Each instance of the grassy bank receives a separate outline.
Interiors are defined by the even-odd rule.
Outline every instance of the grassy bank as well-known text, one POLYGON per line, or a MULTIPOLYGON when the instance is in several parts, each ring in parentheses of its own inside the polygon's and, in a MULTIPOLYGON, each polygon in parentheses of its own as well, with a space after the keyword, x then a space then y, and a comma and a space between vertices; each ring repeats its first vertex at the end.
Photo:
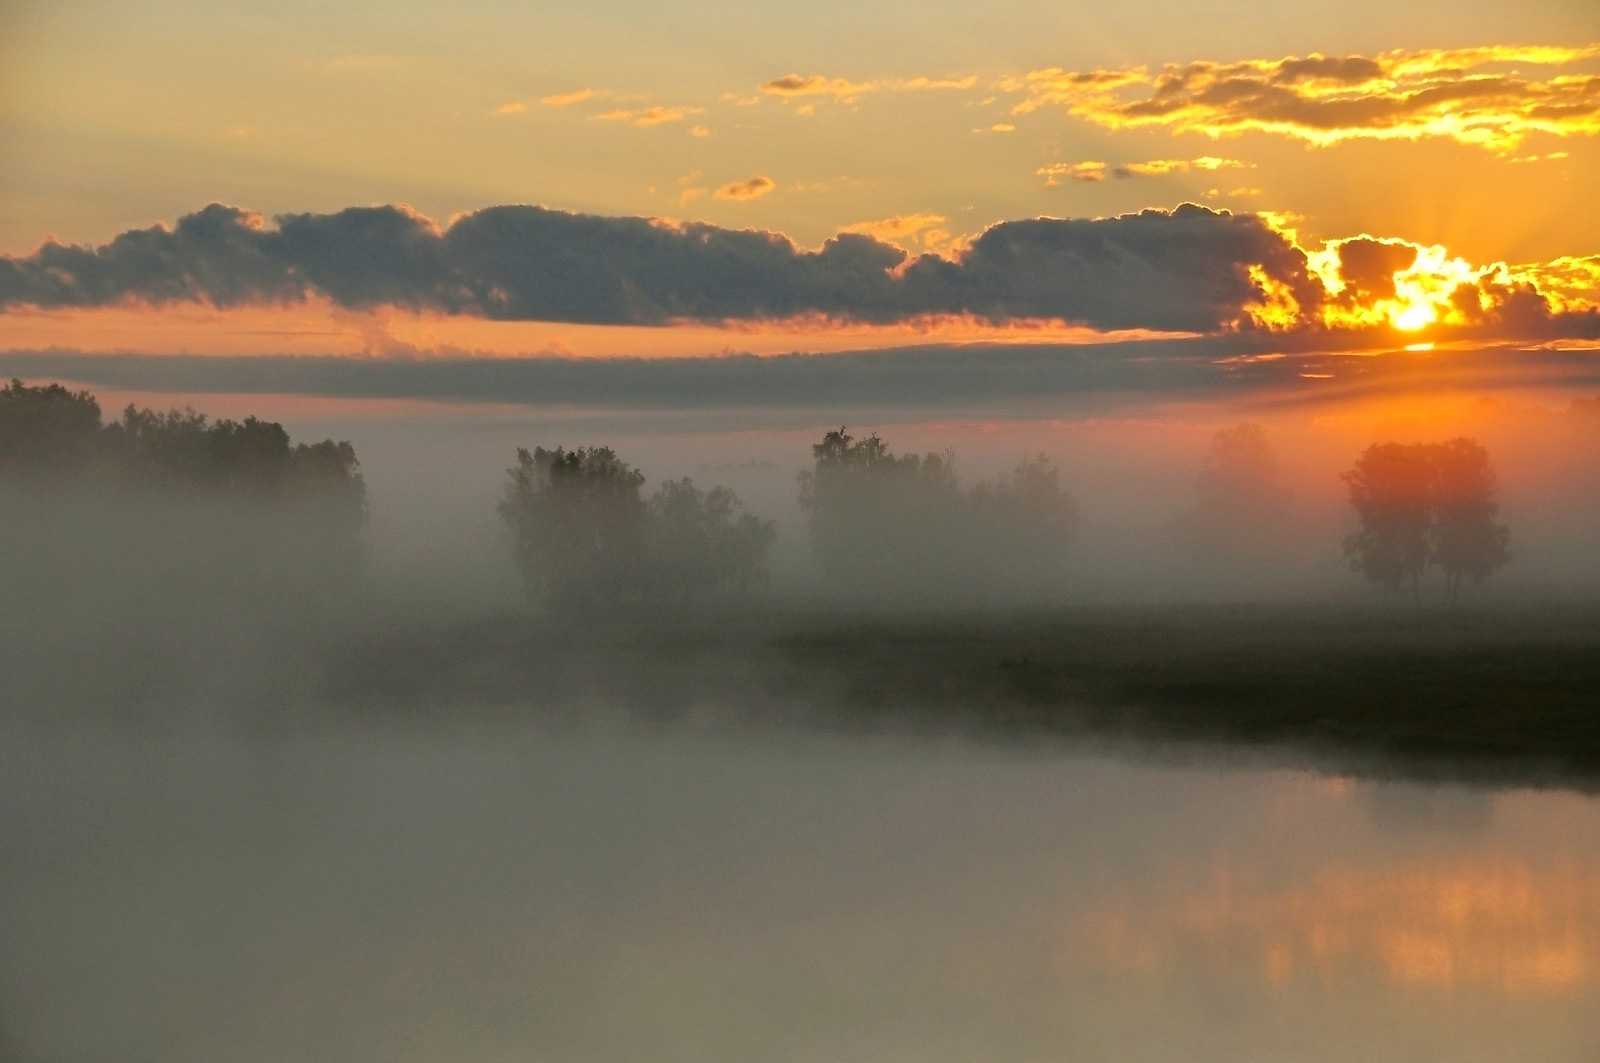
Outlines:
POLYGON ((581 713, 597 706, 620 707, 660 721, 710 713, 752 724, 800 722, 847 729, 955 731, 1013 738, 1092 736, 1233 745, 1361 759, 1400 773, 1600 786, 1600 605, 1580 603, 1448 608, 1387 604, 1086 608, 1044 612, 907 616, 745 613, 737 616, 641 617, 582 625, 504 617, 441 631, 390 632, 343 653, 329 668, 326 693, 336 701, 380 712, 437 712, 441 706, 493 706, 496 711, 581 713))

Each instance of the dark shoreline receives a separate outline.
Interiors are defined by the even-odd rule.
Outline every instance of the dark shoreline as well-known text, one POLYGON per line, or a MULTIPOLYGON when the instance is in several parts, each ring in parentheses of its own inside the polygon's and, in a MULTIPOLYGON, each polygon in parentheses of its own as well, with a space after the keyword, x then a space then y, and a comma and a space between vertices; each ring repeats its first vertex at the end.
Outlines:
POLYGON ((662 724, 709 713, 739 725, 810 725, 845 731, 951 733, 1004 742, 1104 740, 1168 746, 1178 753, 1218 746, 1343 772, 1600 791, 1600 602, 1499 605, 1337 604, 1140 606, 904 615, 764 612, 635 617, 587 623, 509 616, 438 629, 393 630, 345 648, 327 663, 322 696, 367 716, 431 717, 439 704, 486 706, 492 713, 577 714, 586 706, 620 707, 662 724))

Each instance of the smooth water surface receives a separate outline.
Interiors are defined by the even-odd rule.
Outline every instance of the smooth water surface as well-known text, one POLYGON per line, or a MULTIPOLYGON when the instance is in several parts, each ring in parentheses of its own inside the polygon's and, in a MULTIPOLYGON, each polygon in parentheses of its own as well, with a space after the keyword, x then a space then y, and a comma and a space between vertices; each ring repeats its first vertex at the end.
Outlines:
POLYGON ((861 1060, 1592 1060, 1600 1058, 1600 801, 1572 793, 1439 788, 1262 769, 910 739, 535 728, 511 723, 453 730, 373 724, 330 734, 23 737, 0 751, 0 1031, 0 1058, 22 1061, 188 1061, 861 1060))

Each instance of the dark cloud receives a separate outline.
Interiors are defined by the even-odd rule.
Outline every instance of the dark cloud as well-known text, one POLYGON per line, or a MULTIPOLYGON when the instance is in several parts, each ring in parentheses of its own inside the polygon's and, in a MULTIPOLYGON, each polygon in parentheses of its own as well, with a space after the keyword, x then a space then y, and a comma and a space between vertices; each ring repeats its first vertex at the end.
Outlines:
POLYGON ((1260 294, 1251 267, 1314 300, 1303 254, 1261 219, 1191 206, 1100 220, 1035 219, 1001 223, 984 232, 958 262, 927 255, 909 261, 905 252, 866 234, 842 233, 812 252, 778 234, 630 217, 597 217, 528 206, 493 207, 463 216, 443 230, 414 212, 391 206, 280 216, 273 228, 248 211, 216 205, 164 227, 126 232, 99 249, 47 244, 30 257, 0 259, 0 306, 89 307, 137 299, 151 304, 201 300, 218 305, 285 301, 316 293, 352 310, 387 305, 497 319, 645 325, 778 319, 809 315, 882 324, 933 315, 968 314, 987 320, 1060 319, 1105 328, 1213 331, 1229 327, 1260 294))
MULTIPOLYGON (((842 232, 815 250, 802 249, 780 234, 643 218, 583 215, 531 206, 497 206, 461 216, 445 228, 402 206, 362 207, 325 214, 281 214, 272 225, 247 210, 214 204, 167 227, 127 231, 98 249, 48 243, 28 257, 0 257, 0 308, 50 308, 198 302, 221 306, 285 303, 317 295, 349 311, 387 307, 491 319, 648 326, 821 319, 889 325, 960 314, 992 323, 1062 321, 1103 329, 1226 334, 1266 330, 1327 343, 1329 321, 1361 322, 1360 309, 1395 296, 1395 274, 1417 254, 1416 244, 1364 237, 1339 243, 1344 291, 1331 298, 1299 247, 1265 218, 1187 205, 1103 219, 1036 218, 996 223, 952 258, 909 253, 866 232, 842 232)), ((1595 312, 1565 309, 1525 277, 1518 281, 1488 278, 1460 294, 1450 337, 1495 338, 1594 335, 1595 312)), ((1341 336, 1361 346, 1389 340, 1341 336)), ((1180 161, 1159 160, 1144 167, 1175 167, 1180 161)), ((1227 160, 1189 160, 1195 166, 1227 160)))
POLYGON ((1238 336, 1088 345, 937 345, 832 354, 667 358, 467 358, 401 359, 283 356, 236 358, 36 351, 0 352, 0 379, 66 380, 91 389, 186 395, 209 393, 296 394, 356 399, 407 399, 577 408, 815 410, 834 416, 865 409, 951 410, 1089 412, 1157 401, 1255 397, 1265 402, 1308 403, 1334 398, 1453 388, 1491 393, 1516 386, 1551 386, 1592 392, 1600 387, 1600 365, 1591 352, 1498 347, 1464 348, 1378 357, 1307 349, 1296 353, 1238 336))

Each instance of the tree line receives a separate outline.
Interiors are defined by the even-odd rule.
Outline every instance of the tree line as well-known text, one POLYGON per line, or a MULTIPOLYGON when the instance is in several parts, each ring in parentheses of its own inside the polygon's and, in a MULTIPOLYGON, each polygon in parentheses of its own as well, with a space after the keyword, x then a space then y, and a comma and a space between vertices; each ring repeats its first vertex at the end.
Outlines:
MULTIPOLYGON (((797 483, 817 578, 835 593, 894 598, 992 594, 1002 601, 1062 590, 1078 525, 1078 509, 1052 461, 1041 455, 1025 459, 1004 476, 963 486, 953 452, 895 454, 877 433, 857 437, 842 428, 823 433, 797 483)), ((750 590, 767 583, 769 554, 777 539, 775 522, 746 512, 734 491, 718 486, 703 490, 687 478, 667 481, 646 497, 644 474, 606 446, 519 450, 498 499, 498 514, 510 531, 513 559, 528 597, 561 610, 750 590)), ((15 379, 0 389, 0 485, 72 484, 126 490, 197 489, 205 495, 301 509, 320 532, 349 544, 363 540, 367 509, 365 486, 349 442, 293 443, 281 425, 255 418, 213 420, 190 409, 159 412, 130 405, 107 423, 94 396, 56 384, 28 386, 15 379)), ((1342 477, 1360 526, 1342 544, 1351 567, 1376 584, 1417 594, 1429 570, 1440 571, 1448 595, 1486 579, 1510 560, 1510 530, 1499 521, 1495 479, 1486 448, 1465 438, 1426 444, 1374 443, 1342 477)), ((1172 537, 1197 556, 1258 560, 1298 534, 1281 471, 1260 426, 1245 423, 1216 433, 1195 483, 1195 504, 1168 527, 1172 537)))

